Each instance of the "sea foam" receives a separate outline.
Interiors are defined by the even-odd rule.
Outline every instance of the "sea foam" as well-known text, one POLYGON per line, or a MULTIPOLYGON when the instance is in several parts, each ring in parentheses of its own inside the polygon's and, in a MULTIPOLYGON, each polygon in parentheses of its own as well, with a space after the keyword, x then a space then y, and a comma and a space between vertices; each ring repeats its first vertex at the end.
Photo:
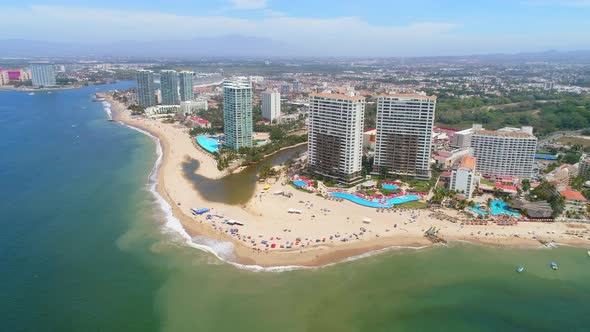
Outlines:
POLYGON ((339 261, 319 266, 309 266, 291 265, 267 267, 256 265, 252 265, 242 264, 235 262, 234 247, 233 243, 225 241, 221 241, 201 236, 191 237, 182 226, 181 222, 174 216, 171 205, 157 192, 158 172, 162 164, 163 154, 162 146, 159 138, 146 131, 136 127, 120 122, 124 126, 137 131, 151 138, 156 142, 157 160, 148 177, 148 188, 150 192, 154 197, 159 207, 164 214, 165 220, 163 229, 166 233, 174 235, 181 240, 187 245, 211 254, 221 261, 232 265, 237 268, 254 272, 284 272, 305 269, 317 269, 332 266, 340 263, 349 262, 395 250, 409 249, 418 250, 430 247, 428 246, 413 247, 411 246, 393 246, 349 257, 339 261))
POLYGON ((109 120, 112 120, 112 115, 111 106, 112 106, 109 102, 105 101, 102 102, 102 103, 104 111, 107 113, 109 120))

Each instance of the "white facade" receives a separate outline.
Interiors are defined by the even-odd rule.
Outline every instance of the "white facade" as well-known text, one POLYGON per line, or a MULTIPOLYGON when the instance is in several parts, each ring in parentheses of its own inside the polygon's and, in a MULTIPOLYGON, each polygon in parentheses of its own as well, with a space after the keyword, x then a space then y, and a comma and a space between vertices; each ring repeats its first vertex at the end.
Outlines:
POLYGON ((471 138, 475 130, 482 130, 482 126, 479 124, 474 124, 472 127, 458 132, 454 133, 450 143, 451 146, 458 149, 469 148, 471 144, 471 138))
POLYGON ((465 195, 468 199, 472 198, 474 190, 477 188, 478 178, 477 174, 475 172, 475 158, 469 156, 465 156, 462 162, 457 169, 452 171, 450 184, 449 189, 465 195))
POLYGON ((281 106, 280 99, 280 93, 276 92, 263 92, 261 100, 261 106, 262 114, 263 118, 272 122, 280 117, 280 110, 281 106))
POLYGON ((532 174, 537 143, 537 139, 532 133, 532 127, 522 127, 521 129, 515 128, 504 128, 496 131, 484 130, 474 131, 471 141, 471 146, 473 150, 473 154, 477 160, 477 169, 483 176, 503 177, 530 178, 532 174))
POLYGON ((378 97, 377 106, 377 129, 374 168, 374 172, 379 172, 383 167, 390 173, 425 178, 431 178, 430 162, 432 143, 432 136, 436 103, 436 96, 429 96, 417 94, 398 94, 396 95, 382 95, 378 97))
POLYGON ((362 130, 364 122, 365 98, 338 94, 312 94, 310 103, 308 135, 308 168, 315 174, 340 180, 346 182, 353 182, 361 178, 362 164, 362 130))
POLYGON ((181 101, 180 103, 181 111, 186 115, 195 114, 203 110, 208 110, 208 103, 207 99, 201 98, 196 98, 198 99, 187 101, 181 101))

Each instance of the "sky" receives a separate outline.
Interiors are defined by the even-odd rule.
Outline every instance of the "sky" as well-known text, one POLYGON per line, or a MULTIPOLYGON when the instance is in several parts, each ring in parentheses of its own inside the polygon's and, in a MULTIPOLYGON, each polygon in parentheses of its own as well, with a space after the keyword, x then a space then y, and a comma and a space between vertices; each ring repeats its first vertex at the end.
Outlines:
POLYGON ((139 0, 53 0, 21 1, 0 0, 0 25, 0 39, 21 39, 60 42, 105 43, 126 40, 189 40, 195 38, 235 35, 272 40, 277 45, 288 47, 296 55, 351 56, 425 56, 534 52, 552 50, 571 50, 590 49, 590 0, 437 0, 356 0, 173 0, 161 1, 139 0))

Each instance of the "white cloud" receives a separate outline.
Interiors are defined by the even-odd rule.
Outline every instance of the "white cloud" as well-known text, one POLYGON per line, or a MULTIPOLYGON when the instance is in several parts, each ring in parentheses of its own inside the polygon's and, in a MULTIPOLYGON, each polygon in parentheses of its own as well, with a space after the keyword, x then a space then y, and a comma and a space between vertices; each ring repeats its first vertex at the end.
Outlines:
POLYGON ((230 0, 234 8, 239 9, 261 9, 266 8, 268 0, 230 0))
POLYGON ((518 35, 518 30, 507 36, 471 34, 468 28, 456 23, 442 22, 420 22, 404 25, 374 25, 358 17, 342 17, 324 18, 294 17, 266 10, 261 17, 254 19, 238 18, 226 16, 193 16, 162 13, 60 6, 37 5, 28 7, 0 7, 3 17, 0 23, 1 38, 17 38, 56 41, 92 41, 103 42, 125 40, 187 40, 192 38, 237 35, 270 39, 287 45, 297 53, 292 55, 350 55, 399 56, 422 55, 452 55, 470 53, 493 53, 543 50, 549 48, 582 48, 590 46, 590 34, 571 32, 565 36, 559 30, 552 35, 539 31, 538 36, 518 35))

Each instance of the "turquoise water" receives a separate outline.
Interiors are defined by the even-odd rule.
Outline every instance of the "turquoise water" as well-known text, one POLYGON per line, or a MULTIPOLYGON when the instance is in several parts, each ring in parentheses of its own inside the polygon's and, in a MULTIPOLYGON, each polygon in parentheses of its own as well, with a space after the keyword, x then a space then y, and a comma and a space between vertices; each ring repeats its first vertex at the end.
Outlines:
POLYGON ((200 135, 196 137, 196 141, 197 141, 199 145, 207 151, 211 153, 217 152, 218 149, 221 144, 217 140, 205 135, 200 135))
MULTIPOLYGON (((501 215, 520 216, 519 212, 510 210, 507 203, 506 203, 501 200, 495 200, 491 202, 490 210, 490 214, 493 215, 501 215)), ((481 205, 477 205, 476 207, 470 207, 471 210, 481 215, 487 215, 487 212, 480 210, 481 205)))
POLYGON ((413 195, 406 195, 393 198, 389 198, 385 199, 385 203, 381 203, 382 200, 378 199, 371 201, 364 199, 352 194, 340 192, 335 192, 330 195, 333 197, 349 200, 357 204, 368 207, 379 208, 390 208, 391 206, 419 200, 419 196, 413 195))
MULTIPOLYGON (((159 207, 147 184, 157 156, 154 140, 117 123, 107 121, 101 104, 89 101, 94 91, 130 87, 130 82, 114 85, 29 95, 20 92, 0 91, 0 309, 3 331, 257 331, 400 331, 587 331, 590 323, 587 307, 590 295, 590 260, 585 249, 570 248, 531 250, 456 245, 418 250, 403 249, 319 269, 308 269, 279 273, 247 271, 221 262, 211 254, 193 248, 170 227, 167 216, 159 207), (559 271, 552 271, 548 265, 552 261, 559 262, 559 271), (523 274, 514 272, 518 265, 526 266, 523 274)), ((211 242, 211 246, 220 252, 228 249, 226 244, 211 242)))
POLYGON ((392 184, 382 184, 382 189, 389 190, 395 190, 399 189, 399 186, 392 184))
POLYGON ((302 180, 296 180, 292 182, 294 183, 293 184, 299 187, 305 187, 307 186, 307 182, 306 182, 302 180))

